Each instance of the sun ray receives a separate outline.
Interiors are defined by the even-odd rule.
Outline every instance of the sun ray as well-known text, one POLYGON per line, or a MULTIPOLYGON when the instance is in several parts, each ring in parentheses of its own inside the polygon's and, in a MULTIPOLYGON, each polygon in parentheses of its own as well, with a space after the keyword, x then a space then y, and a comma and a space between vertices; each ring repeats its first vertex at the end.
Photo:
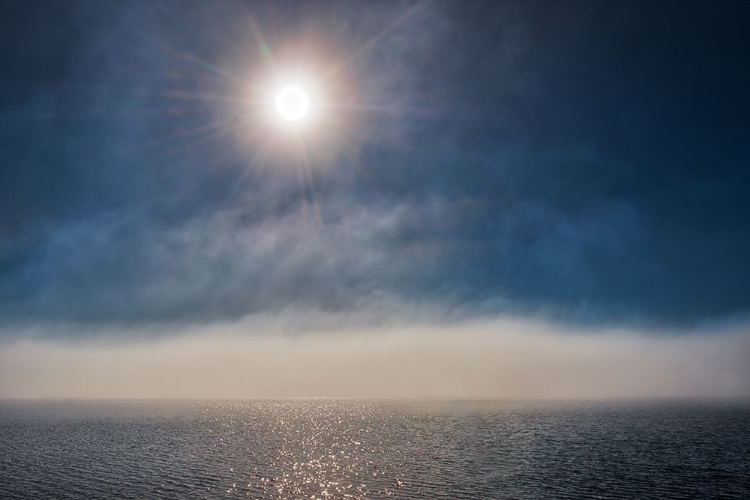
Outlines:
POLYGON ((363 54, 372 48, 393 30, 411 17, 416 13, 424 9, 428 2, 423 2, 415 5, 410 8, 392 22, 389 25, 367 41, 361 46, 342 61, 333 67, 325 76, 322 81, 328 81, 349 65, 363 54))
POLYGON ((204 126, 200 126, 166 135, 132 145, 124 150, 134 150, 147 148, 160 145, 170 141, 187 138, 199 134, 211 132, 211 131, 224 129, 232 126, 236 123, 235 119, 218 122, 214 122, 204 126))
POLYGON ((158 46, 172 56, 200 67, 208 71, 208 74, 221 77, 231 81, 244 84, 248 84, 248 81, 219 67, 208 63, 202 60, 193 54, 181 52, 181 51, 164 43, 153 41, 151 42, 158 46))

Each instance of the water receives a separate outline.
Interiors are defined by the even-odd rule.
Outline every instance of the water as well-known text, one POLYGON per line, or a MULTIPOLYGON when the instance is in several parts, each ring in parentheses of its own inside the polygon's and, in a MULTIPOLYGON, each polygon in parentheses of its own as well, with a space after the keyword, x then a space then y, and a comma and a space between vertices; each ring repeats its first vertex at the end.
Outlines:
POLYGON ((456 499, 535 498, 750 498, 750 406, 737 403, 593 403, 449 402, 413 403, 334 400, 272 400, 264 401, 183 402, 0 402, 0 498, 308 498, 437 498, 456 499))

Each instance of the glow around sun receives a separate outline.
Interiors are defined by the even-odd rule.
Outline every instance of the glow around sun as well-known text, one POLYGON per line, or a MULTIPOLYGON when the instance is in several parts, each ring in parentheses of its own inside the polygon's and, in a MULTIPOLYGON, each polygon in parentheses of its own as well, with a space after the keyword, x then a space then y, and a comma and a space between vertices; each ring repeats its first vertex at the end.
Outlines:
POLYGON ((252 80, 243 83, 243 102, 237 108, 230 102, 228 110, 233 115, 239 111, 237 124, 241 128, 236 136, 252 153, 255 162, 264 162, 291 167, 297 165, 301 168, 323 168, 352 144, 353 134, 349 104, 354 102, 350 88, 342 86, 345 76, 335 73, 330 69, 333 63, 316 63, 312 60, 299 62, 293 59, 290 63, 282 59, 268 63, 256 70, 252 80))
POLYGON ((297 122, 303 119, 308 115, 310 106, 310 99, 308 93, 301 87, 294 85, 287 85, 280 89, 275 98, 275 109, 279 116, 284 120, 291 122, 297 122))

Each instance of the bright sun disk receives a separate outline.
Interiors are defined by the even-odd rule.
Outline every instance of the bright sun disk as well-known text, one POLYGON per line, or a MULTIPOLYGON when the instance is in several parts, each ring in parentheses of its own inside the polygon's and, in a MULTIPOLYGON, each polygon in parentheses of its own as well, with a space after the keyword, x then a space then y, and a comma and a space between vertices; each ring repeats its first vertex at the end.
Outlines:
POLYGON ((286 86, 276 95, 275 104, 277 111, 282 118, 288 121, 299 121, 307 115, 309 108, 309 98, 307 94, 302 88, 295 86, 286 86))

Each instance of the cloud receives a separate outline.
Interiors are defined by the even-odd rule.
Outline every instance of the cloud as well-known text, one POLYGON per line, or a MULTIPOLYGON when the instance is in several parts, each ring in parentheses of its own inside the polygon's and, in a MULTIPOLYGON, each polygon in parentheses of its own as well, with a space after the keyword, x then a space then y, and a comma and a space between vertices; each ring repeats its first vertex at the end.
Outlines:
MULTIPOLYGON (((241 317, 254 312, 277 312, 291 306, 312 307, 325 311, 357 310, 382 297, 411 304, 430 303, 451 310, 480 312, 493 303, 497 313, 521 310, 506 297, 519 293, 527 280, 534 280, 533 290, 579 297, 586 290, 593 294, 601 285, 583 260, 587 245, 609 243, 605 237, 608 219, 569 220, 560 218, 535 205, 495 217, 492 236, 476 225, 486 207, 470 200, 453 202, 433 198, 425 203, 350 207, 305 206, 300 210, 256 220, 247 218, 245 209, 230 209, 177 223, 156 223, 150 214, 142 212, 116 212, 56 226, 28 256, 6 272, 6 280, 0 286, 0 314, 12 319, 8 323, 58 320, 100 323, 205 322, 241 317), (534 226, 545 227, 545 232, 528 232, 534 226)), ((633 224, 631 215, 623 210, 619 230, 633 224)), ((611 251, 625 252, 628 248, 616 248, 611 251)))
POLYGON ((313 308, 324 312, 361 309, 373 299, 453 310, 465 315, 550 313, 569 321, 684 326, 745 314, 750 306, 746 145, 744 53, 736 42, 743 27, 731 13, 691 6, 692 15, 637 5, 596 7, 586 3, 553 10, 525 3, 420 4, 310 3, 257 5, 188 3, 130 4, 114 8, 93 2, 16 9, 0 47, 12 47, 0 102, 0 137, 5 155, 0 168, 0 323, 6 327, 56 321, 116 327, 148 323, 203 324, 295 308, 313 308), (293 45, 339 60, 357 54, 338 74, 351 106, 338 148, 326 156, 323 166, 300 167, 272 157, 236 123, 247 120, 246 96, 237 90, 266 60, 247 22, 251 17, 262 32, 273 56, 282 57, 293 45))

